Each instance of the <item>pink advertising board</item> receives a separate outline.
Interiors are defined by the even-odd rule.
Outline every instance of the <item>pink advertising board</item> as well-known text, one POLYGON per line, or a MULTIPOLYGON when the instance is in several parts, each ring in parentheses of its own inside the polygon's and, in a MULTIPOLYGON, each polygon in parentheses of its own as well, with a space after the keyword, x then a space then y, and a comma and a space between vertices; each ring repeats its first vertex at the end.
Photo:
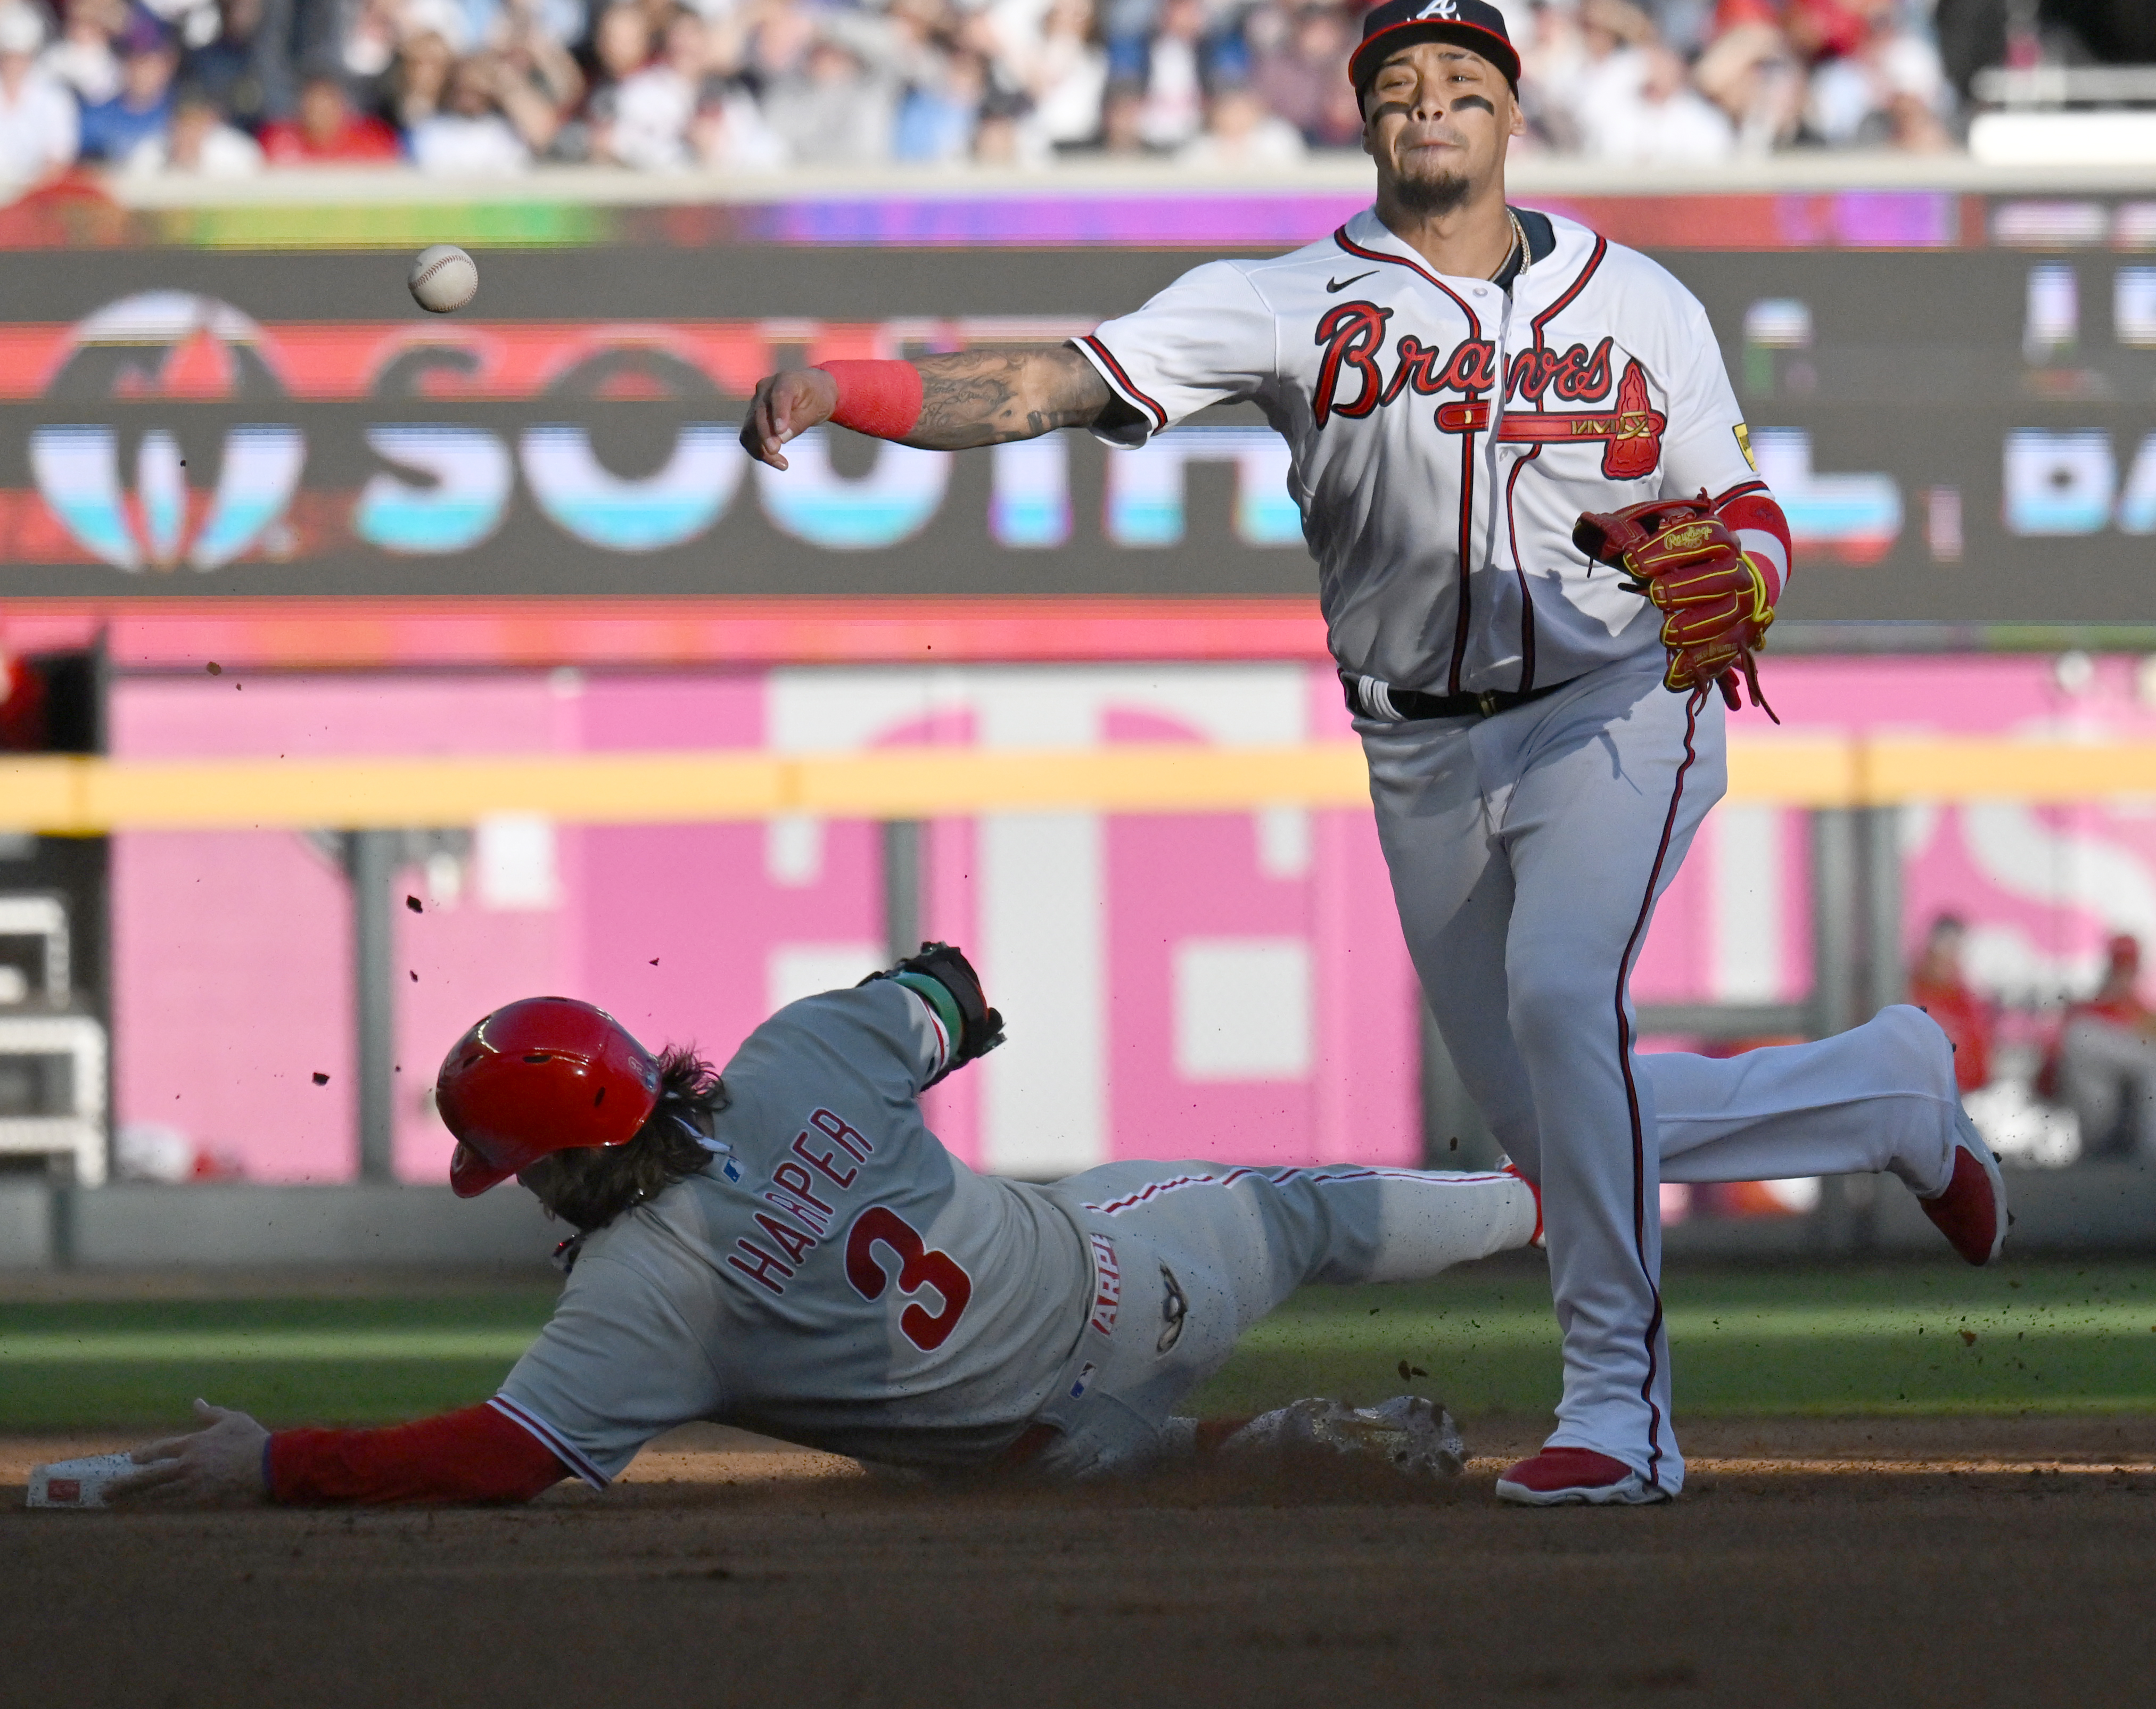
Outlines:
MULTIPOLYGON (((926 929, 973 951, 1010 1024, 1011 1045, 931 1096, 937 1129, 975 1167, 1046 1176, 1118 1157, 1219 1157, 1257 1162, 1409 1162, 1419 1154, 1414 993, 1368 814, 1281 809, 1168 818, 1018 814, 935 823, 927 838, 926 929)), ((830 752, 919 741, 1029 748, 1168 739, 1257 745, 1347 737, 1337 686, 1322 664, 1286 662, 911 667, 122 677, 113 693, 113 751, 129 757, 531 752, 736 747, 830 752)), ((398 884, 421 907, 398 910, 398 1168, 409 1180, 441 1179, 450 1144, 426 1101, 434 1065, 464 1026, 502 1000, 551 989, 600 1002, 651 1043, 690 1038, 721 1060, 775 1003, 861 977, 882 955, 879 830, 861 822, 585 828, 521 819, 484 823, 457 846, 418 850, 398 884)), ((113 1004, 118 1121, 176 1128, 253 1179, 346 1179, 354 1157, 349 901, 330 851, 290 833, 129 834, 115 839, 113 1004)), ((1977 980, 2015 998, 2085 985, 2108 930, 2156 933, 2156 803, 2054 810, 2001 803, 1907 809, 1902 824, 1909 932, 1944 907, 1969 917, 1977 980)), ((2010 736, 2156 736, 2155 679, 2134 659, 1779 659, 1768 683, 1788 734, 1862 730, 2010 736)), ((1661 907, 1634 979, 1640 1000, 1794 998, 1810 985, 1805 824, 1799 812, 1734 803, 1717 809, 1661 907)), ((1743 715, 1743 737, 1774 738, 1763 716, 1743 715)))

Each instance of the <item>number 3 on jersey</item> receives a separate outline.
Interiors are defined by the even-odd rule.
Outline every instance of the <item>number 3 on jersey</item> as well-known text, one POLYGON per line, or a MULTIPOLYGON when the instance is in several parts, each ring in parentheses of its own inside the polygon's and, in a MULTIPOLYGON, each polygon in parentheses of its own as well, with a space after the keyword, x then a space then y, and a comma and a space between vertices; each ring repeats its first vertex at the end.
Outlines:
POLYGON ((955 1329, 971 1297, 971 1278, 947 1253, 926 1249, 918 1232, 887 1206, 877 1205, 865 1210, 852 1224, 845 1245, 845 1268, 849 1282, 865 1300, 875 1301, 882 1296, 890 1278, 874 1250, 880 1244, 901 1260, 896 1280, 901 1292, 911 1296, 926 1286, 941 1296, 942 1310, 933 1315, 919 1302, 908 1305, 900 1316, 900 1327, 909 1341, 924 1352, 937 1349, 955 1329))

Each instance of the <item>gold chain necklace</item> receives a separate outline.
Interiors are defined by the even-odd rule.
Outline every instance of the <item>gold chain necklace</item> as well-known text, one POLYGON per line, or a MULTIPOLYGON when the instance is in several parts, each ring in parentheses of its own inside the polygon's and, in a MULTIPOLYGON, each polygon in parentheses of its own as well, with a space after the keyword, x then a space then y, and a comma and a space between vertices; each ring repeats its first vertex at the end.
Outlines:
POLYGON ((1506 273, 1511 267, 1515 255, 1520 259, 1515 279, 1524 275, 1532 264, 1531 253, 1524 231, 1512 210, 1507 205, 1507 214, 1512 234, 1512 241, 1505 260, 1491 277, 1493 280, 1506 273))

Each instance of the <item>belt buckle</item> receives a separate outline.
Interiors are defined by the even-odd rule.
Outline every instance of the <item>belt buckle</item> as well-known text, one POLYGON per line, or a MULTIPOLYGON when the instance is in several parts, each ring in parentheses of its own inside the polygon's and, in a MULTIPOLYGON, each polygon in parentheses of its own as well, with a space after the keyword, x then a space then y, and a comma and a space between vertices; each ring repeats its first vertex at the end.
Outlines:
POLYGON ((1485 690, 1475 696, 1481 716, 1486 718, 1495 716, 1499 709, 1497 691, 1485 690))

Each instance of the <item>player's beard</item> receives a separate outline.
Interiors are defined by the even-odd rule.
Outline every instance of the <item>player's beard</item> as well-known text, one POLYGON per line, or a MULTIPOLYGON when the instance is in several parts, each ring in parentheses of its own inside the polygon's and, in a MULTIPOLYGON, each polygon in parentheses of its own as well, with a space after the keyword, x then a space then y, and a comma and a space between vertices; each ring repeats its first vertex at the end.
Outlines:
POLYGON ((1441 218, 1456 212, 1471 198, 1475 187, 1471 180, 1463 174, 1441 171, 1427 176, 1403 173, 1396 177, 1394 185, 1394 199, 1404 211, 1424 218, 1441 218))

